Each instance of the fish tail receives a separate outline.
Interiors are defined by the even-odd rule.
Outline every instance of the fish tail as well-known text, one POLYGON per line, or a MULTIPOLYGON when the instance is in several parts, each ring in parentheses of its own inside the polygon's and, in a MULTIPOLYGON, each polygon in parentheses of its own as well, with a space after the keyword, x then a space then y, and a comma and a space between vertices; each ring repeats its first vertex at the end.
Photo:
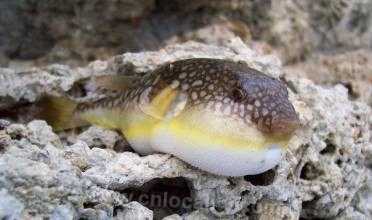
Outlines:
POLYGON ((78 104, 77 102, 72 100, 65 97, 60 97, 48 95, 43 95, 37 104, 38 110, 36 116, 37 118, 45 120, 48 124, 52 126, 55 131, 58 131, 82 126, 88 123, 79 119, 75 112, 77 108, 78 104))

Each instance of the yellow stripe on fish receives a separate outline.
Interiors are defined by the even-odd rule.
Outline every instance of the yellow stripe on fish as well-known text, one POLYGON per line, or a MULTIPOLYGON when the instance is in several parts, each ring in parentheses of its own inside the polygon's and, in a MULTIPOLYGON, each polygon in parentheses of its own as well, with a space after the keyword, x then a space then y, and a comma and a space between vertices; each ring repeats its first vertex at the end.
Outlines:
MULTIPOLYGON (((153 118, 144 116, 144 120, 138 120, 127 129, 123 131, 128 140, 139 137, 144 138, 150 138, 159 126, 166 128, 179 138, 189 139, 196 143, 218 144, 227 148, 247 148, 251 150, 265 150, 265 146, 272 143, 279 143, 284 149, 286 146, 286 141, 283 141, 277 138, 267 137, 255 128, 254 127, 247 129, 244 137, 235 137, 226 133, 213 131, 210 127, 203 127, 201 123, 199 126, 190 124, 190 120, 185 119, 185 117, 176 117, 171 120, 167 121, 158 120, 153 118)), ((136 114, 141 114, 141 112, 137 112, 136 114)))
MULTIPOLYGON (((248 134, 247 137, 243 137, 238 138, 229 136, 219 133, 212 133, 208 132, 207 128, 203 129, 203 130, 190 125, 186 121, 178 119, 175 119, 168 123, 167 124, 167 128, 172 131, 173 131, 175 135, 179 138, 191 139, 197 143, 217 144, 224 147, 229 148, 244 148, 252 150, 265 150, 265 147, 273 140, 260 137, 256 137, 252 134, 248 134)), ((252 131, 253 134, 257 132, 252 131)))

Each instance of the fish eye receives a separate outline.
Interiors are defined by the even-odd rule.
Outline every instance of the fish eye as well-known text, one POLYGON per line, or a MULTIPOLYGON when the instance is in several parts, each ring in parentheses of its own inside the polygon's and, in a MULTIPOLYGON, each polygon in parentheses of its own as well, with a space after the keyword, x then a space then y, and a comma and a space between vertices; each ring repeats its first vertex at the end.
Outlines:
POLYGON ((245 96, 245 95, 244 91, 240 88, 238 87, 234 87, 231 92, 231 96, 232 98, 235 102, 239 102, 243 100, 245 96))

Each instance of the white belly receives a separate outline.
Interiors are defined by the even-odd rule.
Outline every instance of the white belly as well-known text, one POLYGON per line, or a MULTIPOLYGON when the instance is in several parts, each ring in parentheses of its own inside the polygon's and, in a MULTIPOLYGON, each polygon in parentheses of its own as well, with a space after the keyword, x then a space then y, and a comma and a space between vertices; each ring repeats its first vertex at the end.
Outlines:
POLYGON ((282 150, 280 144, 271 144, 261 149, 256 149, 253 147, 248 146, 244 147, 232 147, 222 146, 217 143, 206 143, 200 142, 191 138, 179 137, 179 135, 169 129, 164 125, 157 128, 154 132, 151 142, 153 149, 174 155, 194 166, 214 174, 225 176, 238 176, 251 175, 261 173, 272 168, 280 162, 282 150))

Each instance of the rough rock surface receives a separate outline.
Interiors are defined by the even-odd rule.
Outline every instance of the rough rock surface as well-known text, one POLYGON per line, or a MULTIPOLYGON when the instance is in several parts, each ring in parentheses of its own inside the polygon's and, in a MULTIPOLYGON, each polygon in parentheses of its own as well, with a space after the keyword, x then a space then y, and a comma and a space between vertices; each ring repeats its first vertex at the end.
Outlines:
POLYGON ((190 31, 218 22, 222 16, 234 21, 238 20, 246 24, 249 29, 253 39, 266 41, 278 50, 282 60, 286 62, 292 62, 300 60, 313 51, 328 49, 343 48, 350 49, 371 47, 372 37, 372 18, 371 14, 372 4, 370 0, 317 0, 313 1, 301 0, 294 0, 274 1, 220 0, 216 1, 202 0, 108 0, 82 1, 13 0, 11 1, 0 1, 0 65, 20 68, 20 65, 33 66, 32 62, 19 62, 12 59, 36 59, 36 64, 67 63, 76 65, 89 62, 98 59, 106 59, 113 55, 128 52, 155 50, 162 46, 164 42, 175 36, 186 34, 190 31))
POLYGON ((337 51, 331 54, 314 53, 305 61, 296 63, 292 65, 286 66, 286 71, 290 74, 299 75, 310 79, 319 84, 329 85, 342 84, 347 88, 351 99, 360 100, 372 106, 372 64, 372 50, 368 49, 359 49, 361 50, 343 51, 337 51))
POLYGON ((251 50, 238 38, 233 38, 228 41, 223 41, 219 47, 192 42, 170 46, 155 52, 128 53, 114 57, 106 61, 96 61, 84 68, 71 68, 61 65, 54 65, 43 68, 36 68, 21 73, 8 69, 0 69, 0 96, 2 108, 18 108, 21 103, 32 103, 44 92, 70 95, 78 99, 93 99, 98 97, 99 91, 89 82, 92 76, 106 74, 144 74, 165 62, 192 57, 210 57, 244 61, 252 67, 283 80, 290 89, 290 98, 301 119, 301 127, 291 141, 289 149, 279 166, 262 174, 237 178, 230 178, 215 176, 192 167, 170 155, 156 154, 142 157, 126 148, 117 151, 116 144, 123 141, 116 132, 93 126, 84 131, 67 132, 55 134, 44 121, 34 120, 28 123, 20 123, 23 116, 17 117, 18 123, 10 123, 4 120, 0 120, 0 218, 26 219, 51 217, 57 219, 72 219, 79 218, 94 219, 127 218, 186 219, 243 218, 264 219, 331 218, 372 219, 371 196, 371 184, 372 176, 371 165, 372 151, 370 128, 372 121, 370 108, 367 104, 349 99, 347 88, 341 85, 324 87, 293 74, 285 74, 279 60, 272 56, 260 55, 251 50))

